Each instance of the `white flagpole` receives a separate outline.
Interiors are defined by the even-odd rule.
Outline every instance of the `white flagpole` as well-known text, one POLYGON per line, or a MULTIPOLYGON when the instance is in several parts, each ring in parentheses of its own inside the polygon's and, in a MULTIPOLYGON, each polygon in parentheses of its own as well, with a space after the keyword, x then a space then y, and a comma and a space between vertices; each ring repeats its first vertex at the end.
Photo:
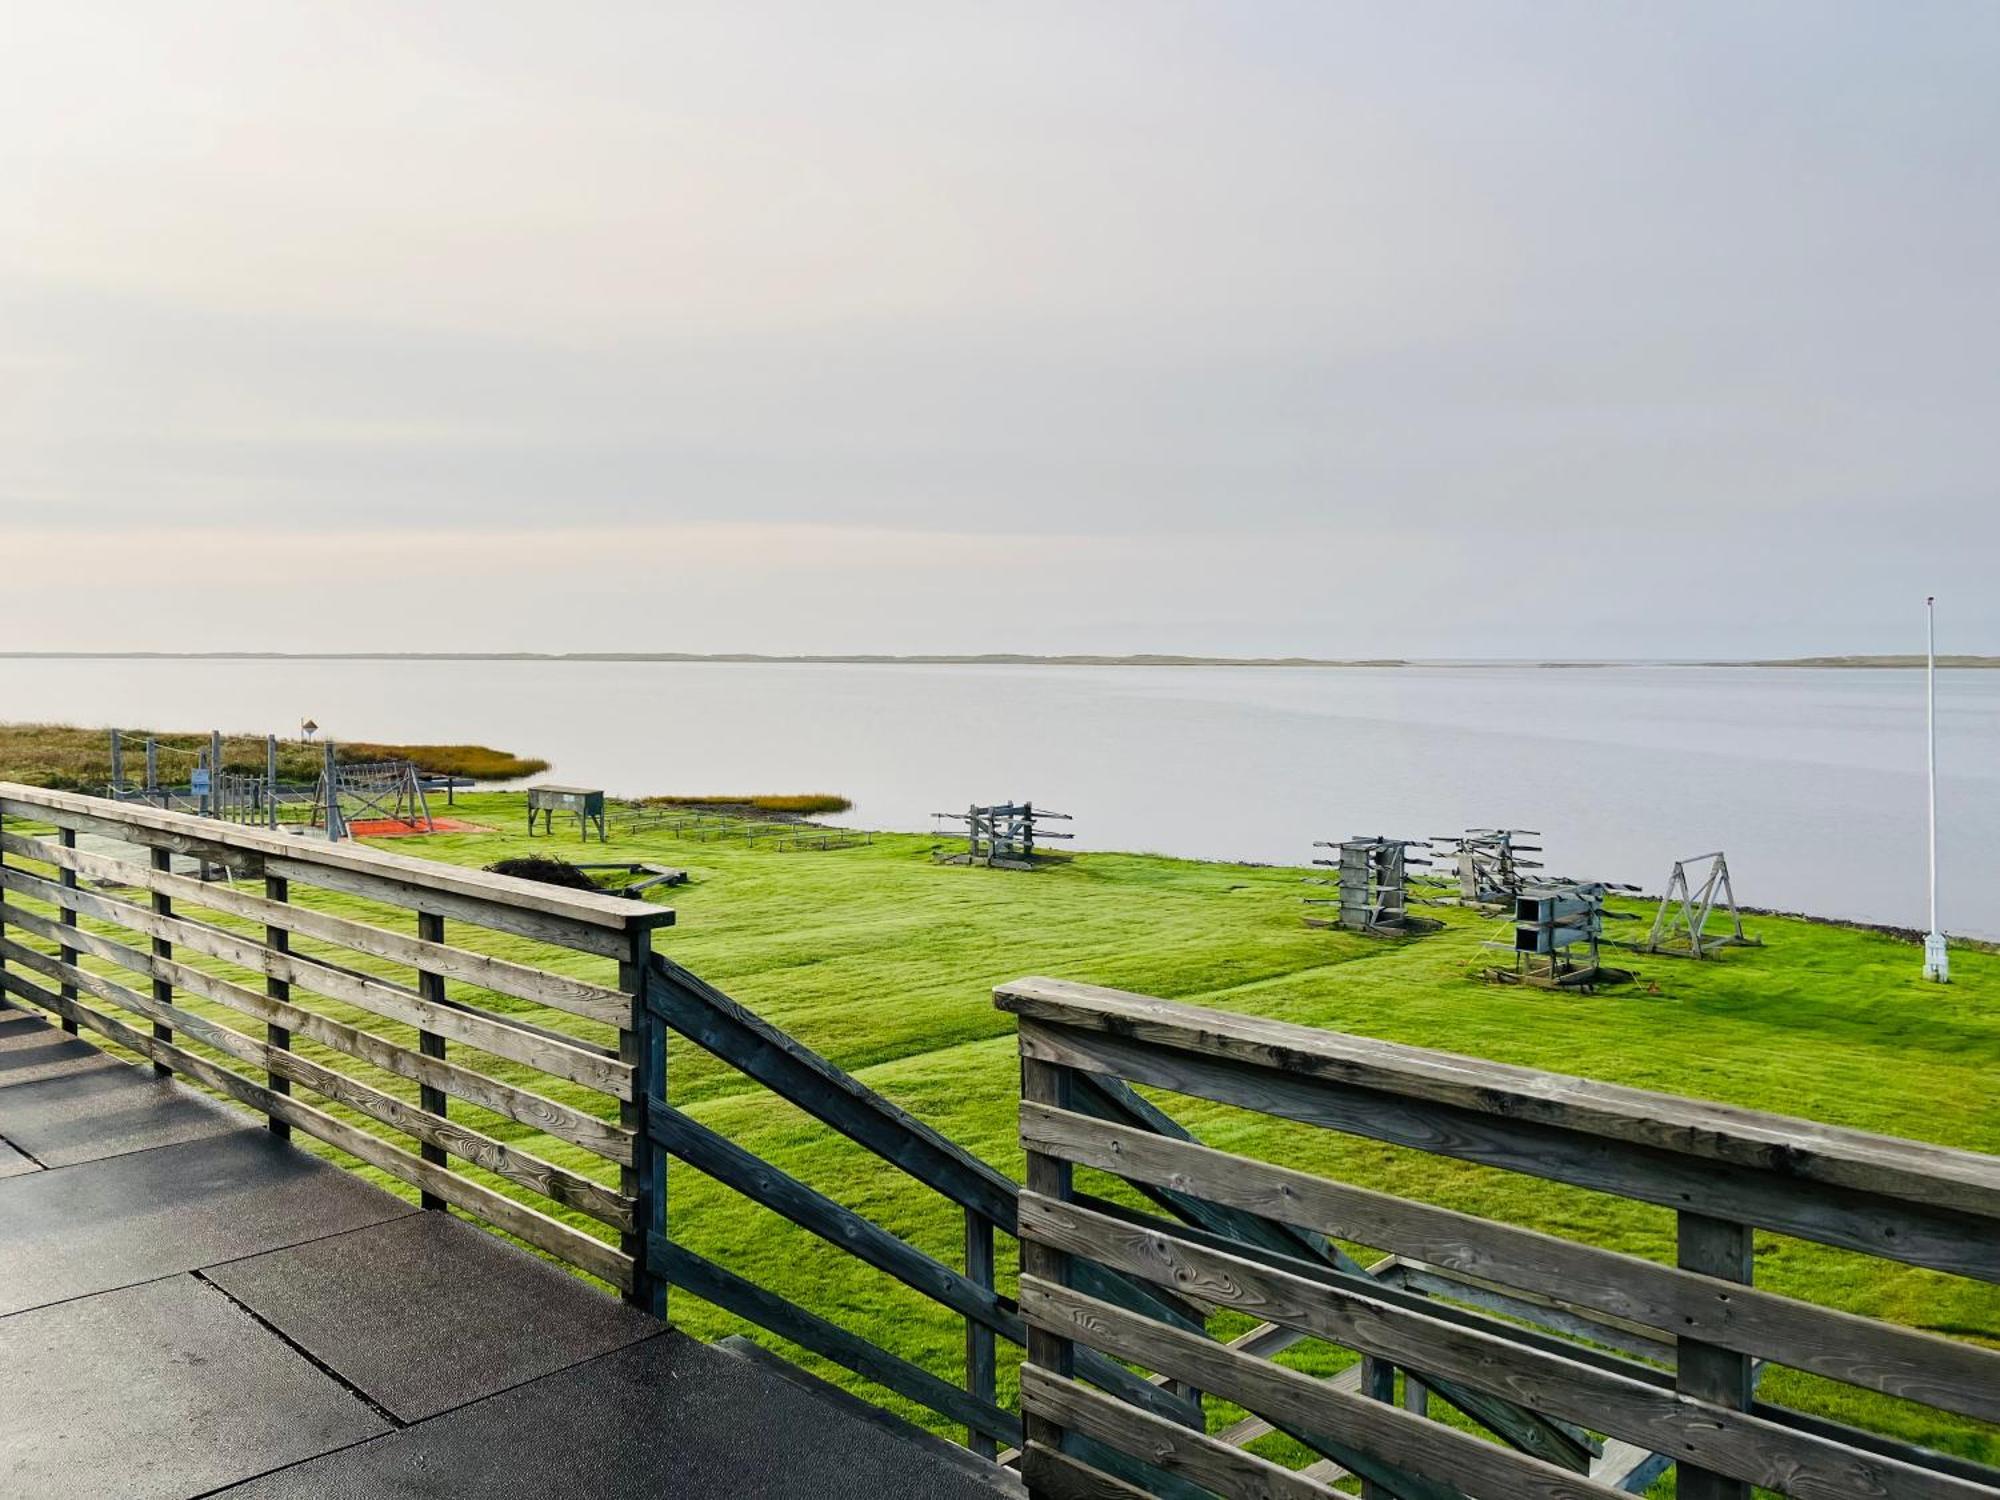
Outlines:
POLYGON ((1925 939, 1924 978, 1940 983, 1949 982, 1949 963, 1945 939, 1938 926, 1937 889, 1937 856, 1935 680, 1935 598, 1927 596, 1927 668, 1926 691, 1927 723, 1929 860, 1929 928, 1925 939))

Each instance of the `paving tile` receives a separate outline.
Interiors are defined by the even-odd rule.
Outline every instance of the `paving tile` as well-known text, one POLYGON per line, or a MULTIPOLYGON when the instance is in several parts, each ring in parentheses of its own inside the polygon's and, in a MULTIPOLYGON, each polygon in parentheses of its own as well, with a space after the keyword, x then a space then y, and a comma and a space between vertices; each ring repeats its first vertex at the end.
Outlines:
POLYGON ((122 1069, 126 1066, 90 1043, 67 1034, 41 1018, 12 1010, 0 1010, 0 1088, 66 1073, 122 1069))
POLYGON ((180 1500, 392 1430, 378 1414, 257 1323, 218 1291, 189 1276, 178 1276, 0 1319, 0 1485, 8 1494, 39 1499, 180 1500))
POLYGON ((0 1088, 0 1134, 51 1169, 229 1132, 260 1129, 250 1117, 173 1080, 152 1077, 150 1070, 107 1059, 111 1066, 67 1070, 0 1088))
POLYGON ((567 1273, 471 1225, 432 1211, 215 1267, 204 1274, 302 1348, 406 1422, 422 1419, 658 1333, 663 1325, 567 1273))
POLYGON ((0 1180, 0 1315, 248 1256, 416 1212, 413 1206, 260 1130, 251 1129, 0 1180))
POLYGON ((378 1497, 478 1496, 483 1500, 626 1500, 635 1495, 772 1500, 989 1500, 1010 1489, 999 1477, 974 1476, 966 1468, 879 1424, 863 1420, 758 1364, 670 1330, 656 1337, 381 1438, 230 1489, 229 1500, 374 1500, 378 1497))
POLYGON ((0 1138, 0 1178, 22 1175, 26 1173, 41 1170, 39 1164, 17 1150, 4 1140, 0 1138))

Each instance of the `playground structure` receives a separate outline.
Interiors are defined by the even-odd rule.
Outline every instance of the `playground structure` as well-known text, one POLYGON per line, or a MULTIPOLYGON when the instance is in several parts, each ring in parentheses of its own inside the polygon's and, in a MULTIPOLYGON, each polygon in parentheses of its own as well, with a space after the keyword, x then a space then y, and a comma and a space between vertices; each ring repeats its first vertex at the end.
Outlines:
POLYGON ((124 736, 116 729, 110 731, 111 776, 105 794, 116 801, 138 803, 242 825, 301 833, 316 832, 332 841, 349 836, 353 824, 362 824, 365 832, 433 832, 437 826, 429 808, 428 792, 442 789, 450 802, 458 786, 471 784, 466 777, 426 776, 412 760, 340 763, 334 741, 319 742, 319 774, 311 781, 280 781, 277 736, 265 735, 263 773, 224 764, 224 736, 212 731, 204 748, 190 749, 148 737, 144 743, 142 780, 127 777, 124 736), (163 780, 162 761, 171 769, 163 780), (186 780, 173 773, 183 767, 186 780))
POLYGON ((1625 914, 1606 912, 1605 900, 1612 891, 1633 892, 1638 888, 1597 881, 1568 881, 1542 885, 1518 892, 1513 905, 1513 942, 1484 945, 1513 953, 1512 968, 1496 966, 1485 971, 1489 980, 1548 988, 1592 990, 1596 985, 1629 982, 1634 976, 1628 971, 1605 966, 1600 959, 1605 920, 1622 919, 1625 914))
POLYGON ((553 836, 553 817, 559 812, 575 819, 581 840, 587 842, 594 825, 600 843, 607 842, 604 790, 555 785, 529 787, 527 814, 529 836, 534 837, 538 817, 544 834, 553 836))
POLYGON ((1406 937, 1437 930, 1444 924, 1409 912, 1409 869, 1429 867, 1430 860, 1410 856, 1411 849, 1429 849, 1428 841, 1357 836, 1343 841, 1316 841, 1313 847, 1338 850, 1337 858, 1315 858, 1313 864, 1333 868, 1338 872, 1334 880, 1309 877, 1309 883, 1336 886, 1335 898, 1306 898, 1308 905, 1334 905, 1337 909, 1333 922, 1308 916, 1308 926, 1332 926, 1373 936, 1406 937))
POLYGON ((1540 837, 1534 830, 1493 828, 1467 830, 1460 836, 1439 836, 1430 840, 1434 852, 1451 867, 1457 888, 1456 895, 1431 898, 1450 904, 1494 910, 1507 910, 1528 883, 1523 872, 1542 869, 1541 862, 1519 858, 1523 853, 1541 853, 1541 846, 1516 842, 1523 837, 1540 837))
POLYGON ((940 857, 943 863, 982 865, 995 868, 1032 869, 1051 855, 1037 849, 1037 840, 1070 840, 1074 834, 1039 827, 1046 821, 1071 821, 1071 815, 1037 808, 1030 802, 986 806, 972 805, 963 813, 934 813, 937 822, 953 821, 966 823, 968 843, 964 854, 940 857))
POLYGON ((377 822, 412 831, 430 832, 435 830, 423 782, 414 761, 396 760, 343 764, 337 762, 333 742, 323 743, 323 767, 316 787, 306 826, 324 831, 330 841, 347 835, 352 825, 377 822))
POLYGON ((1725 853, 1719 851, 1676 861, 1646 943, 1635 946, 1642 952, 1704 960, 1723 948, 1734 946, 1762 946, 1761 940, 1746 935, 1735 898, 1725 853), (1727 914, 1730 932, 1709 934, 1709 922, 1718 909, 1727 914), (1697 884, 1688 867, 1705 867, 1697 884))

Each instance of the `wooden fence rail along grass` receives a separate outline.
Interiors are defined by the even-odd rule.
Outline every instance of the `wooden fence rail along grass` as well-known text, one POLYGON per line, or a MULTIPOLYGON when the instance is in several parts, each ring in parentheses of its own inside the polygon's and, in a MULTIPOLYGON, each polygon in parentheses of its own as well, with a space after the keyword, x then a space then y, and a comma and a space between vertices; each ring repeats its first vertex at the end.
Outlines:
POLYGON ((1671 1465, 1683 1500, 1746 1500, 1753 1487, 1812 1500, 1963 1500, 2000 1495, 2000 1471, 1758 1399, 1757 1375, 1767 1362, 1986 1423, 2000 1422, 2000 1351, 1756 1288, 1752 1232, 1773 1231, 1954 1276, 2000 1282, 2000 1158, 1056 981, 1031 979, 1001 987, 996 1001, 1019 1017, 1028 1189, 1020 1201, 1021 1310, 1031 1332, 1022 1396, 1030 1489, 1048 1497, 1118 1494, 1135 1462, 1153 1469, 1139 1493, 1190 1483, 1220 1496, 1327 1496, 1334 1478, 1359 1475, 1365 1493, 1406 1499, 1604 1497, 1641 1490, 1671 1465), (1106 1086, 1129 1082, 1309 1126, 1663 1206, 1678 1216, 1678 1264, 1662 1264, 1213 1149, 1092 1107, 1106 1086), (1297 1472, 1076 1383, 1077 1361, 1087 1350, 1229 1400, 1325 1456, 1297 1472), (1229 1344, 1136 1316, 1091 1293, 1080 1271, 1146 1279, 1195 1305, 1249 1316, 1257 1326, 1229 1344), (1354 1379, 1322 1379, 1273 1363, 1272 1352, 1304 1339, 1359 1354, 1354 1379), (1135 1211, 1078 1190, 1079 1167, 1141 1185, 1166 1215, 1135 1211), (1424 1414, 1435 1397, 1499 1440, 1424 1414), (1387 1262, 1363 1269, 1335 1240, 1388 1252, 1387 1262), (1103 1470, 1086 1452, 1110 1448, 1127 1459, 1124 1472, 1103 1470))
POLYGON ((104 799, 0 783, 0 990, 152 1061, 153 1066, 262 1112, 279 1135, 297 1130, 419 1190, 426 1207, 453 1206, 629 1293, 645 1253, 637 1197, 649 1171, 650 1143, 639 1126, 644 1015, 639 993, 654 930, 672 921, 669 909, 104 799), (589 1106, 551 1098, 550 1079, 579 1087, 589 1106), (314 902, 338 895, 341 915, 314 902))

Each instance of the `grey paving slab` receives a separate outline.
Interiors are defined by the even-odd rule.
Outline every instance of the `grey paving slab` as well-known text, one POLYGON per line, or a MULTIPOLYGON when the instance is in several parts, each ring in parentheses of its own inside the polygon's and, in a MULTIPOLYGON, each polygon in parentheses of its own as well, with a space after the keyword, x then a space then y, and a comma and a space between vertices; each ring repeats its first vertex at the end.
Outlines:
POLYGON ((40 1170, 39 1164, 17 1150, 4 1140, 0 1138, 0 1178, 10 1177, 40 1170))
POLYGON ((212 1268, 204 1274, 318 1360, 406 1422, 419 1420, 661 1332, 658 1321, 480 1229, 432 1211, 212 1268))
POLYGON ((132 1500, 180 1500, 392 1430, 385 1420, 207 1285, 188 1275, 0 1318, 0 1490, 39 1500, 117 1496, 132 1500))
POLYGON ((102 1071, 124 1068, 124 1064, 85 1041, 69 1035, 40 1018, 15 1011, 0 1011, 0 1088, 76 1071, 102 1071))
POLYGON ((734 1500, 991 1500, 1004 1490, 880 1426, 859 1419, 752 1362, 670 1332, 409 1428, 228 1490, 230 1500, 370 1500, 376 1497, 482 1496, 482 1500, 629 1500, 630 1496, 730 1497, 734 1500))
POLYGON ((110 1067, 69 1070, 0 1088, 0 1134, 50 1169, 228 1132, 257 1128, 248 1116, 169 1079, 154 1078, 148 1070, 113 1062, 110 1067))
POLYGON ((232 1260, 416 1212, 413 1206, 258 1130, 235 1130, 208 1138, 0 1180, 0 1315, 232 1260))

